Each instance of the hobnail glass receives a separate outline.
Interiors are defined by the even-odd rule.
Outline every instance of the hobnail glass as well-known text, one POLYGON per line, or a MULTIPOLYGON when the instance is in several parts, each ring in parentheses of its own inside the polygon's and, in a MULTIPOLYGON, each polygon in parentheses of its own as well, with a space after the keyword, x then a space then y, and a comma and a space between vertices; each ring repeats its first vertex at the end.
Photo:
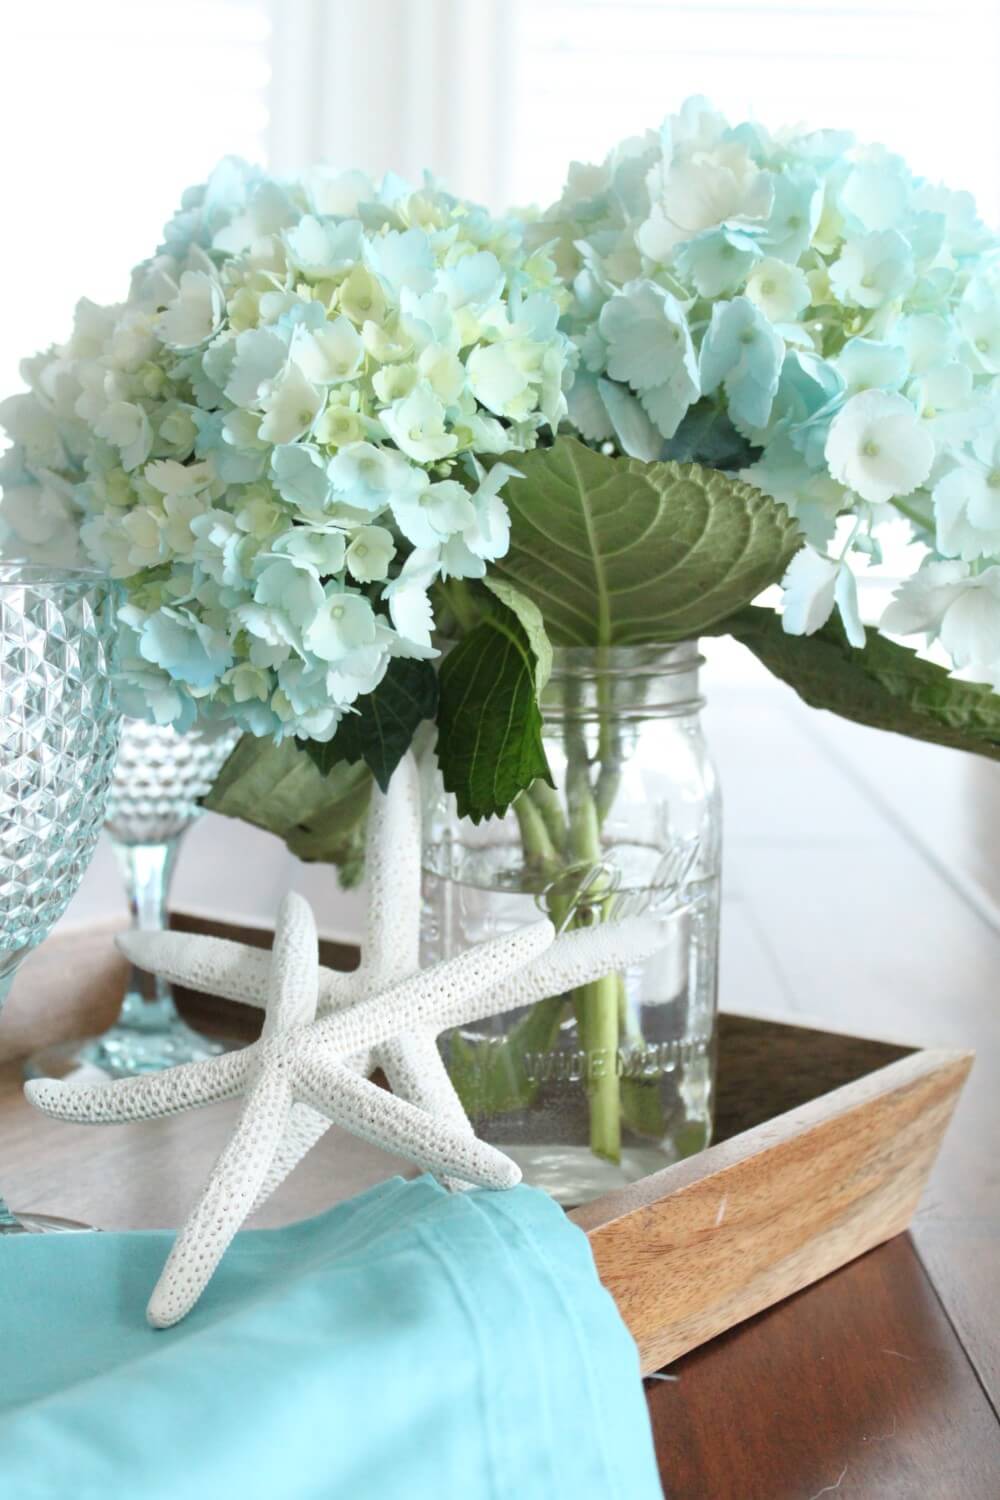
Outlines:
MULTIPOLYGON (((93 854, 102 823, 116 755, 119 719, 111 687, 111 660, 115 636, 114 586, 96 574, 0 563, 0 1003, 5 996, 21 959, 40 943, 68 905, 93 854)), ((0 1201, 0 1228, 39 1227, 45 1221, 15 1221, 0 1201)))
MULTIPOLYGON (((195 729, 182 734, 172 728, 133 720, 125 720, 105 819, 127 890, 133 926, 143 930, 158 930, 167 925, 167 904, 170 882, 181 838, 201 812, 200 800, 209 790, 240 735, 236 730, 195 729)), ((218 1054, 225 1045, 200 1034, 180 1019, 169 982, 133 967, 116 1024, 100 1036, 50 1047, 28 1060, 28 1076, 102 1075, 119 1077, 148 1072, 218 1054)))

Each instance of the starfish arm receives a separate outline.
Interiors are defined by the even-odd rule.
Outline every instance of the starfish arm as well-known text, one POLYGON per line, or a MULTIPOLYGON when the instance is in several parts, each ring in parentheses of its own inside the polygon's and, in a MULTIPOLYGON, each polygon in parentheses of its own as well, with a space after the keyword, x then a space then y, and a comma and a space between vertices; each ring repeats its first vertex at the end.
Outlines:
POLYGON ((437 1117, 471 1133, 472 1128, 439 1052, 435 1035, 429 1028, 404 1033, 384 1043, 377 1049, 376 1060, 385 1073, 394 1094, 437 1117))
POLYGON ((51 1079, 32 1080, 25 1085, 25 1094, 33 1105, 48 1116, 73 1123, 94 1124, 111 1124, 166 1117, 232 1097, 241 1092, 249 1075, 255 1049, 252 1047, 175 1066, 160 1073, 141 1075, 94 1085, 82 1085, 51 1079))
POLYGON ((236 1131, 219 1158, 201 1196, 177 1237, 148 1305, 147 1316, 153 1327, 166 1328, 180 1320, 196 1303, 229 1244, 251 1210, 288 1122, 292 1104, 292 1088, 285 1073, 270 1067, 260 1074, 247 1096, 236 1131))
MULTIPOLYGON (((376 1060, 383 1070, 395 1095, 470 1134, 474 1132, 439 1051, 435 1034, 428 1029, 406 1033, 392 1039, 376 1050, 376 1060)), ((463 1191, 470 1185, 449 1175, 440 1179, 452 1191, 463 1191)))
MULTIPOLYGON (((217 937, 176 932, 148 932, 130 931, 117 936, 116 944, 128 960, 144 970, 160 975, 169 981, 207 994, 239 1001, 261 1008, 266 1006, 271 957, 268 951, 217 937)), ((335 1010, 357 998, 358 988, 354 975, 322 967, 319 971, 319 1009, 335 1010)))
POLYGON ((364 993, 361 976, 358 970, 346 972, 320 966, 318 973, 318 997, 317 1014, 329 1013, 346 1007, 356 1002, 364 993))
POLYGON ((470 997, 476 997, 541 954, 552 941, 554 932, 550 922, 541 921, 479 944, 379 992, 371 994, 347 1011, 323 1017, 316 1025, 316 1039, 327 1043, 339 1055, 356 1052, 366 1045, 375 1047, 404 1032, 427 1028, 436 1032, 464 1022, 474 1010, 470 997))
POLYGON ((169 981, 210 995, 237 1000, 262 1008, 266 1005, 270 960, 269 951, 221 938, 170 931, 154 932, 128 931, 116 937, 117 946, 129 961, 146 971, 160 975, 169 981))
POLYGON ((290 1117, 283 1137, 261 1186, 253 1206, 255 1211, 272 1195, 301 1160, 318 1142, 330 1127, 330 1120, 306 1103, 294 1103, 290 1117))
POLYGON ((469 1024, 576 988, 608 974, 643 962, 671 942, 675 929, 672 919, 640 915, 568 933, 558 937, 545 952, 485 991, 473 996, 458 1018, 448 1024, 469 1024))
POLYGON ((314 917, 310 905, 299 895, 289 892, 280 905, 270 963, 269 994, 262 1033, 262 1037, 269 1037, 280 1031, 307 1024, 315 1018, 318 993, 318 941, 314 917))
MULTIPOLYGON (((432 1032, 410 1032, 377 1048, 372 1057, 361 1055, 347 1060, 347 1066, 366 1077, 374 1067, 382 1067, 395 1095, 472 1134, 472 1128, 451 1082, 432 1032)), ((293 1108, 291 1120, 254 1206, 259 1207, 281 1184, 298 1163, 318 1142, 329 1127, 330 1120, 307 1104, 297 1103, 293 1108)), ((448 1186, 454 1189, 468 1186, 457 1179, 445 1179, 448 1186)))
MULTIPOLYGON (((293 1108, 290 1123, 254 1206, 255 1210, 272 1195, 301 1160, 318 1142, 329 1127, 330 1121, 306 1104, 296 1104, 293 1108)), ((346 1059, 346 1064, 353 1071, 367 1078, 376 1067, 381 1066, 376 1049, 362 1051, 346 1059)))
POLYGON ((357 1136, 407 1159, 432 1172, 450 1175, 481 1186, 503 1188, 514 1186, 520 1179, 520 1170, 512 1161, 468 1132, 442 1121, 360 1077, 335 1058, 316 1049, 296 1060, 294 1074, 296 1095, 357 1136))
POLYGON ((366 854, 368 904, 362 970, 370 987, 380 987, 398 981, 416 970, 419 961, 421 820, 419 771, 414 756, 408 752, 396 767, 385 794, 376 785, 370 805, 366 854))

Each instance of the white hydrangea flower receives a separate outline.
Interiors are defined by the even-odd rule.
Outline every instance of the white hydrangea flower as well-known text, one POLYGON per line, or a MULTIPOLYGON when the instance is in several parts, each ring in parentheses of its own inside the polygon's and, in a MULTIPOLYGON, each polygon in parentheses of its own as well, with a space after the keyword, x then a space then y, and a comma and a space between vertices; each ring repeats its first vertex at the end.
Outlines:
POLYGON ((906 378, 910 366, 906 350, 899 345, 867 338, 855 337, 849 340, 831 363, 844 380, 847 393, 853 395, 870 390, 894 391, 899 389, 906 378))
POLYGON ((144 463, 150 452, 152 444, 152 428, 146 411, 137 403, 115 400, 106 406, 94 425, 95 434, 119 450, 123 468, 127 471, 136 469, 144 463))
POLYGON ((849 398, 834 418, 826 442, 825 453, 833 477, 871 503, 886 503, 895 497, 909 495, 929 477, 934 457, 934 443, 923 428, 911 403, 898 394, 879 391, 866 391, 849 398))
POLYGON ((81 565, 80 540, 76 525, 70 486, 52 475, 33 483, 5 485, 0 504, 0 550, 9 558, 29 557, 33 562, 58 567, 72 567, 81 565))
POLYGON ((1000 432, 995 425, 978 434, 971 447, 937 482, 933 490, 937 550, 946 557, 956 557, 969 561, 1000 554, 1000 432))
POLYGON ((852 645, 860 647, 865 644, 865 632, 860 618, 856 581, 853 573, 844 561, 831 559, 806 546, 794 557, 782 582, 784 627, 789 634, 810 635, 827 622, 836 604, 839 609, 848 639, 852 645))
POLYGON ((972 573, 968 562, 956 561, 932 561, 923 565, 914 577, 904 583, 882 615, 880 628, 887 633, 906 636, 916 634, 939 639, 957 666, 995 677, 1000 670, 1000 566, 993 565, 978 573, 972 573))
POLYGON ((842 211, 864 231, 879 231, 891 229, 905 221, 913 197, 914 185, 902 159, 887 152, 880 146, 863 151, 848 173, 840 191, 839 200, 842 211))
POLYGON ((809 283, 803 270, 776 259, 766 258, 756 264, 746 281, 746 294, 773 324, 791 323, 797 320, 809 305, 811 298, 809 283))
MULTIPOLYGON (((429 384, 421 382, 404 398, 395 402, 381 414, 381 423, 401 451, 418 464, 432 463, 451 455, 458 447, 458 437, 447 430, 445 405, 435 394, 429 384)), ((487 351, 477 350, 476 355, 495 353, 495 347, 487 351)))
POLYGON ((407 559, 398 577, 389 584, 384 591, 393 625, 402 640, 423 647, 430 647, 433 624, 433 611, 428 595, 428 589, 440 570, 440 548, 416 548, 407 559))
POLYGON ((177 293, 158 320, 157 331, 166 346, 178 350, 188 350, 204 344, 221 329, 225 311, 223 289, 213 274, 190 269, 182 273, 177 293))
POLYGON ((304 644, 323 662, 343 662, 356 648, 374 645, 376 640, 375 615, 370 601, 364 595, 339 587, 330 587, 320 609, 310 612, 310 619, 304 634, 304 644))
POLYGON ((701 232, 725 225, 736 226, 761 224, 767 217, 773 204, 773 186, 770 176, 758 167, 744 143, 722 137, 708 145, 678 140, 669 159, 652 169, 648 182, 652 211, 637 232, 638 249, 654 263, 664 263, 678 246, 701 232))
POLYGON ((870 233, 845 242, 838 259, 830 269, 829 278, 834 294, 842 302, 868 309, 878 308, 888 300, 902 297, 912 285, 915 277, 912 251, 906 239, 895 228, 870 233))
POLYGON ((976 367, 994 375, 1000 373, 1000 278, 974 278, 966 289, 958 309, 958 323, 969 347, 970 355, 976 367))
POLYGON ((386 579, 396 550, 392 532, 381 526, 365 526, 356 531, 345 555, 346 566, 352 577, 359 583, 369 583, 386 579))

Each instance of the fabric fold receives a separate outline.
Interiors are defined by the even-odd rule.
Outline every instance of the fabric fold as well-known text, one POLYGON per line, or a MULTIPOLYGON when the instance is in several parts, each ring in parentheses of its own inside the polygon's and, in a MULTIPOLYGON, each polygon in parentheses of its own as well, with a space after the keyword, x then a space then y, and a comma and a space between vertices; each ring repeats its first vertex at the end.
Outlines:
POLYGON ((586 1237, 546 1195, 533 1189, 449 1194, 427 1176, 410 1181, 395 1178, 315 1219, 277 1230, 245 1231, 238 1236, 199 1306, 177 1328, 154 1332, 145 1324, 144 1307, 171 1238, 160 1232, 0 1237, 0 1471, 10 1500, 276 1500, 657 1500, 661 1495, 635 1345, 596 1273, 586 1237))

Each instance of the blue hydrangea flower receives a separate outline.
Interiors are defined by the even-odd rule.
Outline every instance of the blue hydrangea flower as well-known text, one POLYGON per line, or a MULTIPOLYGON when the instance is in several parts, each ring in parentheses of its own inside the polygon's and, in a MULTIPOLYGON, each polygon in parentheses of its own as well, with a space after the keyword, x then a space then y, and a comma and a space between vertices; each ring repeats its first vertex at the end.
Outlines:
POLYGON ((763 253, 758 238, 746 232, 723 225, 702 232, 683 244, 676 255, 677 266, 682 275, 693 284, 699 295, 705 298, 713 298, 731 293, 744 285, 750 272, 763 253))
POLYGON ((714 305, 709 328, 702 344, 700 359, 700 376, 703 393, 711 394, 724 382, 730 412, 735 422, 751 428, 763 427, 768 422, 784 358, 785 346, 781 337, 755 305, 745 296, 714 305))
MULTIPOLYGON (((690 100, 659 129, 615 147, 603 164, 572 166, 560 199, 544 212, 537 234, 551 237, 557 262, 573 294, 562 319, 579 352, 579 368, 568 398, 569 419, 582 438, 648 461, 658 458, 686 400, 682 453, 714 464, 718 432, 737 430, 724 455, 747 479, 787 505, 815 549, 786 592, 786 626, 807 629, 837 605, 858 640, 851 563, 878 557, 882 526, 895 516, 938 562, 982 569, 1000 555, 996 454, 990 446, 1000 410, 1000 237, 979 222, 971 196, 920 180, 899 157, 836 130, 770 133, 754 121, 733 126, 703 100, 690 100), (672 313, 697 359, 693 385, 679 393, 665 385, 679 365, 664 343, 672 313), (835 542, 843 558, 824 555, 835 542)), ((938 635, 1000 687, 1000 591, 981 585, 975 572, 963 576, 938 635), (987 622, 972 646, 961 634, 974 616, 987 622), (979 660, 995 626, 997 646, 988 664, 979 660)), ((915 616, 901 609, 892 616, 895 626, 915 616)))
POLYGON ((607 369, 612 378, 627 384, 638 393, 642 408, 664 438, 671 438, 689 407, 700 393, 697 358, 684 310, 676 298, 651 281, 630 282, 604 305, 599 318, 599 330, 607 348, 607 369))

